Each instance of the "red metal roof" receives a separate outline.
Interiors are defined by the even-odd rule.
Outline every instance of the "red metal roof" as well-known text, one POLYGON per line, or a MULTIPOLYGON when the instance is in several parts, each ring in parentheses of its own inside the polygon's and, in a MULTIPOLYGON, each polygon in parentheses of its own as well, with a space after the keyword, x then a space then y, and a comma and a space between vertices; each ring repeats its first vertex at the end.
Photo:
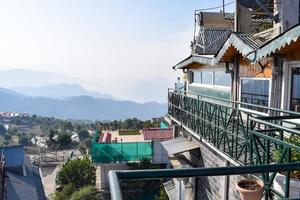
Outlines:
POLYGON ((98 142, 99 143, 111 143, 111 134, 109 133, 104 133, 100 134, 100 136, 98 142))
POLYGON ((163 129, 155 128, 152 128, 148 129, 144 129, 143 132, 144 136, 144 140, 163 140, 172 139, 173 137, 173 129, 171 128, 163 129))

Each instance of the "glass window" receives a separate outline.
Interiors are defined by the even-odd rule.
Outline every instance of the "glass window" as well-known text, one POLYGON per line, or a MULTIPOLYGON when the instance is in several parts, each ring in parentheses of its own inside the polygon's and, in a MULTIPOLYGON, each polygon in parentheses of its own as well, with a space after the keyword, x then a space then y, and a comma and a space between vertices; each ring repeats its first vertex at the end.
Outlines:
POLYGON ((202 84, 206 84, 211 85, 213 84, 213 78, 212 80, 213 76, 212 77, 213 72, 211 71, 203 71, 202 74, 202 84))
POLYGON ((291 91, 291 95, 290 110, 298 112, 300 112, 300 68, 293 68, 292 70, 291 91))
POLYGON ((194 83, 200 83, 201 85, 201 72, 199 71, 194 71, 194 83))
MULTIPOLYGON (((243 102, 252 104, 257 105, 264 106, 268 107, 269 103, 269 80, 255 79, 241 79, 241 101, 243 102)), ((244 107, 258 111, 263 112, 267 112, 267 110, 266 109, 251 107, 253 106, 242 106, 244 107)))
POLYGON ((214 85, 226 86, 230 86, 231 84, 231 74, 229 73, 225 73, 225 71, 214 71, 214 85))

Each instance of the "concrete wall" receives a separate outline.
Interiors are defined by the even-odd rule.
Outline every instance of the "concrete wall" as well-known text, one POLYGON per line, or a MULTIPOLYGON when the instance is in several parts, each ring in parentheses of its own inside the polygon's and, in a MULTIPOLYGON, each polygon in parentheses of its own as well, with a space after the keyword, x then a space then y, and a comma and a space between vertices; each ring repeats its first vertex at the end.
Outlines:
MULTIPOLYGON (((240 199, 239 195, 235 188, 235 184, 237 180, 242 178, 238 176, 214 176, 212 177, 203 177, 197 178, 197 199, 206 200, 233 200, 240 199)), ((212 149, 207 146, 202 142, 200 142, 200 156, 199 154, 200 167, 212 168, 213 167, 222 167, 230 165, 230 164, 227 160, 217 153, 212 149)))
POLYGON ((124 163, 113 163, 111 164, 101 164, 96 166, 97 170, 97 177, 96 184, 99 189, 100 187, 100 190, 109 190, 109 185, 108 172, 111 170, 124 170, 128 169, 128 166, 124 163))
MULTIPOLYGON (((240 176, 213 176, 211 177, 200 177, 196 178, 196 199, 199 200, 240 200, 240 197, 238 191, 236 191, 235 186, 236 182, 243 178, 240 176)), ((194 167, 203 167, 208 168, 229 166, 233 165, 228 161, 221 155, 219 154, 213 149, 208 146, 203 142, 200 142, 200 148, 194 150, 189 153, 182 154, 193 164, 194 167)), ((184 135, 189 135, 188 131, 184 131, 184 135)))

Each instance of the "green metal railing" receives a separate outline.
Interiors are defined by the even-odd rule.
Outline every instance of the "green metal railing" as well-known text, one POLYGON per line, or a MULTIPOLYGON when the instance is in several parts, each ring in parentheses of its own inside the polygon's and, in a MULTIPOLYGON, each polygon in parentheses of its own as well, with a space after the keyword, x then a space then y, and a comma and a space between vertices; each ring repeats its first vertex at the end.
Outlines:
POLYGON ((109 171, 109 180, 111 199, 114 200, 122 200, 122 193, 120 185, 120 181, 125 180, 151 179, 174 178, 196 177, 207 176, 222 176, 247 174, 251 174, 266 173, 298 169, 300 163, 288 163, 284 164, 280 164, 248 166, 233 166, 229 167, 207 168, 197 168, 177 169, 173 169, 139 170, 119 170, 117 171, 113 170, 109 171))
MULTIPOLYGON (((292 136, 300 137, 299 122, 294 119, 300 120, 300 113, 234 101, 188 92, 169 89, 168 94, 168 114, 182 126, 192 131, 195 136, 214 146, 235 161, 241 165, 267 165, 271 163, 287 163, 292 162, 292 152, 300 152, 300 147, 292 144, 286 140, 292 136), (261 113, 254 111, 259 109, 267 112, 261 113), (254 109, 245 109, 245 107, 254 109)), ((279 196, 289 198, 290 171, 286 171, 286 180, 285 193, 282 195, 272 189, 272 186, 276 173, 263 173, 262 178, 265 183, 265 199, 269 199, 272 192, 279 196)))

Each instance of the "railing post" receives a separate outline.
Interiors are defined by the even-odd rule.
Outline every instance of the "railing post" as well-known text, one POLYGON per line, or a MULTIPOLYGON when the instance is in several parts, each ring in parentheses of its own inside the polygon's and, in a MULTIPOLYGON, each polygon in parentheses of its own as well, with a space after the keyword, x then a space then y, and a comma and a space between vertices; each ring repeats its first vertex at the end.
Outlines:
MULTIPOLYGON (((289 194, 290 182, 290 173, 291 173, 290 171, 286 171, 285 176, 286 176, 285 179, 285 198, 289 198, 289 194)), ((288 148, 287 153, 287 158, 286 160, 288 160, 285 162, 290 163, 291 161, 291 148, 288 148)))

